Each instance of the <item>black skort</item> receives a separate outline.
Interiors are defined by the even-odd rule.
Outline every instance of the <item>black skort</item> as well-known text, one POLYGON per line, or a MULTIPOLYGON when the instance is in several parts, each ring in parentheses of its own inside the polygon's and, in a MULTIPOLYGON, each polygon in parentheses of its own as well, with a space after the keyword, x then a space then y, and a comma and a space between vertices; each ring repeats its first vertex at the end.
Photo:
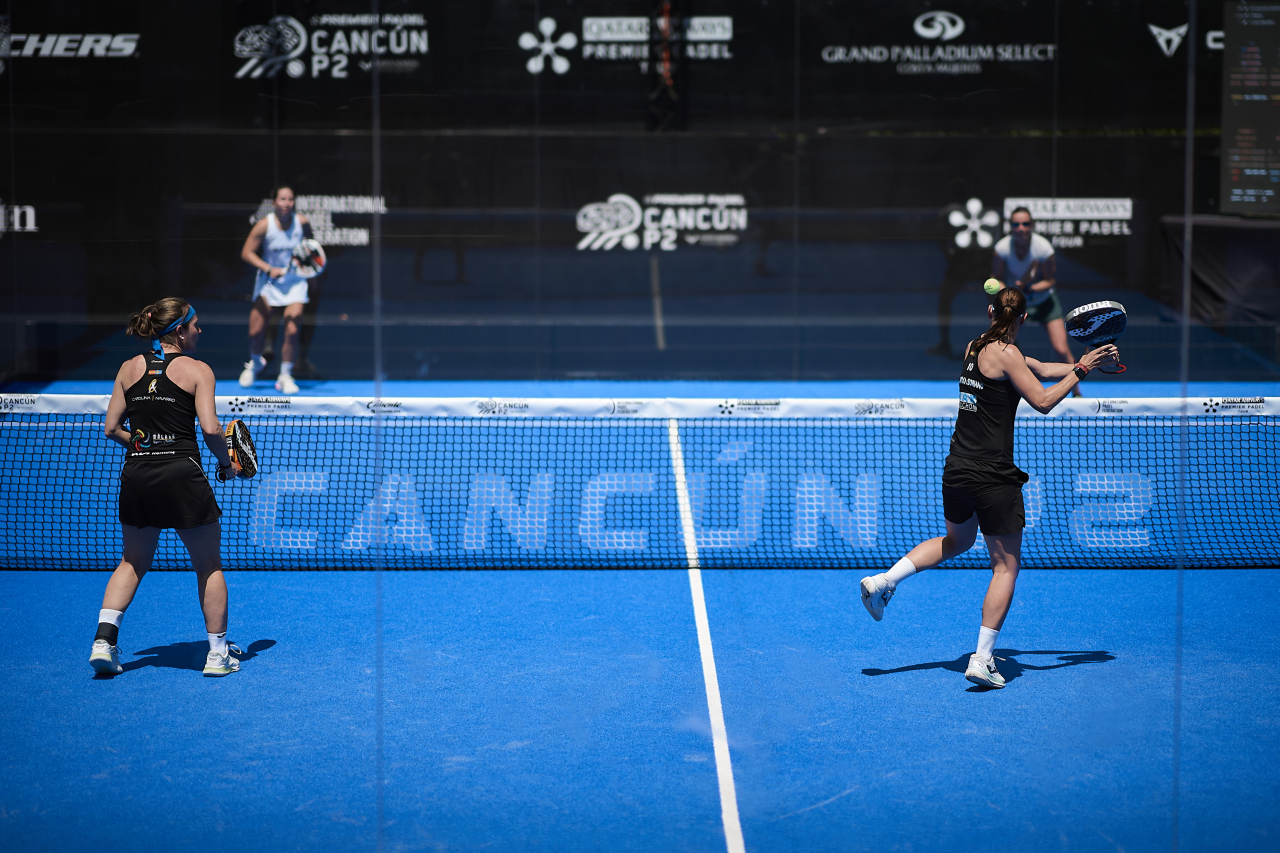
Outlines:
POLYGON ((164 460, 128 460, 120 475, 119 522, 138 527, 186 529, 206 525, 218 520, 222 514, 201 464, 188 457, 164 460))
POLYGON ((1010 463, 983 461, 948 455, 945 463, 942 482, 944 514, 947 521, 956 524, 967 523, 976 512, 983 535, 1008 535, 1020 532, 1025 526, 1025 512, 1021 488, 1029 476, 1010 463))

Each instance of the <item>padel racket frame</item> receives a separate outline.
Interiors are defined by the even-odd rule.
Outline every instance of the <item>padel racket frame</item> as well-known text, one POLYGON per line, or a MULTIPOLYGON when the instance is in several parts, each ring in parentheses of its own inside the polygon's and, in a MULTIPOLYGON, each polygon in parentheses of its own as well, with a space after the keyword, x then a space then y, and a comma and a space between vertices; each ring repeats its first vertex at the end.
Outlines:
MULTIPOLYGON (((228 423, 224 431, 227 449, 231 460, 241 467, 240 478, 249 479, 255 476, 259 469, 258 458, 256 448, 246 425, 240 419, 234 419, 228 423)), ((219 479, 224 479, 221 473, 219 469, 219 479)))
MULTIPOLYGON (((1063 320, 1069 338, 1083 344, 1090 350, 1112 343, 1119 339, 1127 327, 1127 312, 1122 304, 1114 301, 1102 301, 1084 305, 1072 310, 1063 320)), ((1095 368, 1102 372, 1113 375, 1125 372, 1126 368, 1121 363, 1109 368, 1102 366, 1095 368)))

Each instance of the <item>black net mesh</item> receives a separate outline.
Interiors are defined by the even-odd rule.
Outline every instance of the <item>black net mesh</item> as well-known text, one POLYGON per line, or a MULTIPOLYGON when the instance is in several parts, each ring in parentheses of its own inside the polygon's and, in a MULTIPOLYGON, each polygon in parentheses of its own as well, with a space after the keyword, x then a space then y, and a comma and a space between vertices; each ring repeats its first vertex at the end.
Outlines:
MULTIPOLYGON (((212 485, 223 512, 223 558, 229 568, 580 566, 888 566, 918 542, 945 532, 939 483, 953 422, 945 418, 847 419, 657 419, 397 417, 375 418, 262 415, 245 417, 261 454, 262 470, 254 480, 212 485)), ((1176 565, 1180 554, 1188 566, 1247 566, 1280 564, 1280 480, 1276 456, 1278 418, 1259 415, 1186 419, 1185 535, 1179 536, 1178 460, 1183 428, 1178 417, 1018 419, 1016 462, 1032 477, 1023 490, 1027 519, 1022 557, 1028 567, 1135 567, 1176 565)), ((123 450, 102 437, 100 415, 0 414, 1 487, 6 495, 0 565, 10 568, 99 569, 111 567, 120 554, 117 497, 123 450)), ((155 568, 186 568, 188 559, 176 535, 164 535, 155 568)), ((947 565, 986 566, 982 537, 973 549, 947 565)))

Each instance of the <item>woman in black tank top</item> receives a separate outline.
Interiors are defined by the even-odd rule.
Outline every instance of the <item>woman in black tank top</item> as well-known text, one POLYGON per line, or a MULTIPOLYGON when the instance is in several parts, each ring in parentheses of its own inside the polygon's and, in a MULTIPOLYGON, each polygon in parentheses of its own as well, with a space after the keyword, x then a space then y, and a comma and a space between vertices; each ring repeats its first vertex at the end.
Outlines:
POLYGON ((1025 296, 1013 287, 998 291, 989 307, 990 329, 967 347, 959 383, 959 409, 942 478, 943 503, 947 534, 919 544, 886 572, 861 579, 861 594, 864 605, 877 622, 900 582, 915 573, 934 566, 972 548, 980 527, 990 553, 993 576, 984 601, 977 648, 966 667, 966 679, 981 686, 999 688, 1006 684, 994 663, 994 644, 1010 607, 1020 565, 1020 550, 1025 519, 1021 488, 1029 477, 1014 465, 1014 426, 1017 407, 1024 399, 1040 413, 1051 411, 1095 366, 1118 363, 1118 350, 1111 344, 1086 354, 1078 364, 1045 363, 1023 356, 1014 343, 1027 317, 1025 296), (1057 382, 1048 389, 1042 381, 1057 382))
POLYGON ((127 449, 121 479, 119 513, 124 553, 105 591, 90 663, 101 674, 112 676, 124 671, 119 661, 118 626, 151 563, 162 528, 174 527, 187 548, 195 571, 210 644, 204 675, 223 676, 239 668, 226 641, 227 591, 220 561, 220 511, 201 463, 195 428, 198 418, 207 445, 225 475, 239 475, 239 469, 230 459, 214 405, 214 376, 209 367, 188 355, 196 350, 200 330, 194 309, 183 299, 165 298, 129 318, 128 333, 151 340, 151 352, 124 362, 116 378, 106 416, 105 435, 127 449))

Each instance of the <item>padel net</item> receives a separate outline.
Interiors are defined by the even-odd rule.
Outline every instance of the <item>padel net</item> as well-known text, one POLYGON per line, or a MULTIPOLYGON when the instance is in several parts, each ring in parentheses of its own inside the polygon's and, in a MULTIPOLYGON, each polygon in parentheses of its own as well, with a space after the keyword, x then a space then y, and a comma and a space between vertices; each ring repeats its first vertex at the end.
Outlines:
MULTIPOLYGON (((261 469, 255 479, 213 484, 223 515, 223 562, 231 569, 545 567, 885 567, 919 541, 944 532, 939 481, 958 405, 955 400, 712 400, 217 398, 219 416, 242 419, 252 431, 261 469)), ((1027 567, 1224 567, 1280 564, 1280 397, 1064 401, 1047 417, 1022 405, 1017 421, 1016 464, 1028 473, 1023 556, 1027 567)), ((124 453, 101 435, 106 396, 12 395, 0 399, 0 485, 7 498, 0 534, 0 567, 104 570, 118 558, 117 491, 124 453)), ((164 534, 154 568, 188 569, 188 558, 176 535, 164 534)), ((981 535, 974 549, 944 565, 985 567, 989 561, 981 535)), ((206 471, 217 468, 206 450, 206 471)))

